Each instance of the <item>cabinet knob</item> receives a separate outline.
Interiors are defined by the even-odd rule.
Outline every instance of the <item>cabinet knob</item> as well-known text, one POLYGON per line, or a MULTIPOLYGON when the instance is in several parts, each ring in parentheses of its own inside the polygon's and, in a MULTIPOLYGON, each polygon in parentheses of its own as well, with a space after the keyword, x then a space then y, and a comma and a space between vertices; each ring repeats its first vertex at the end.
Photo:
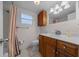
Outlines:
POLYGON ((58 54, 58 52, 55 53, 58 54))
POLYGON ((67 46, 64 46, 64 50, 66 47, 67 46))

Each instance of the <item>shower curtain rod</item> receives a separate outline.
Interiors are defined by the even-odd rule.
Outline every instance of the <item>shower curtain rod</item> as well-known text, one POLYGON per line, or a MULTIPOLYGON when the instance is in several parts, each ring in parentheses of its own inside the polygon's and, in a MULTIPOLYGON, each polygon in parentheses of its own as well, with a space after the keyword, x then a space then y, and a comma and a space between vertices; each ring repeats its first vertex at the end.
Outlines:
MULTIPOLYGON (((2 10, 6 12, 9 13, 9 10, 7 9, 4 9, 2 10)), ((11 3, 12 7, 14 4, 13 0, 11 3)))

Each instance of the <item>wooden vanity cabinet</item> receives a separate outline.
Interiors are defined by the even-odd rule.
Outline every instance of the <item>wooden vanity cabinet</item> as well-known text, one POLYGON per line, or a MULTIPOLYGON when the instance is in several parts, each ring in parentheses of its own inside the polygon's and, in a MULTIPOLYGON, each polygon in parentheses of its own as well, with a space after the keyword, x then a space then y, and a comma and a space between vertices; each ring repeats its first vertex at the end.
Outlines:
POLYGON ((75 57, 79 56, 79 45, 74 44, 67 42, 63 41, 53 38, 48 37, 46 36, 40 35, 39 38, 39 51, 42 56, 49 57, 56 57, 54 56, 59 57, 75 57))
POLYGON ((46 26, 47 24, 47 12, 44 10, 42 10, 38 15, 38 26, 46 26))
POLYGON ((47 57, 54 57, 55 56, 56 48, 56 40, 54 40, 51 38, 44 36, 40 35, 39 38, 39 52, 40 52, 42 56, 47 57))

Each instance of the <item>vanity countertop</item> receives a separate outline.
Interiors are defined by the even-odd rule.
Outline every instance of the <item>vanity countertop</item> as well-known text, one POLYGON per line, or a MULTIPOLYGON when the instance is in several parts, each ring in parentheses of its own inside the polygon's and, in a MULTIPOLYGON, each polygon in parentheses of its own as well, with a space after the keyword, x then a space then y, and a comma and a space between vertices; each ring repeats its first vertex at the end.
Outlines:
POLYGON ((62 35, 58 35, 47 33, 42 33, 39 35, 48 36, 46 37, 57 38, 55 39, 60 40, 68 42, 79 45, 79 36, 70 36, 62 35))

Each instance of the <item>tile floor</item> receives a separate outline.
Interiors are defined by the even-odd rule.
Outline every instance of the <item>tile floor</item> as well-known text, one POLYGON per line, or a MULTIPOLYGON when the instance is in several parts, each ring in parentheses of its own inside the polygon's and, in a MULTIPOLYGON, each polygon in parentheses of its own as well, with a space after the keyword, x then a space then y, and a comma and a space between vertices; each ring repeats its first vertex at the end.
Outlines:
MULTIPOLYGON (((32 47, 32 46, 27 48, 21 47, 21 54, 16 57, 41 57, 40 52, 39 54, 38 46, 36 50, 33 50, 32 47)), ((5 52, 4 57, 8 57, 8 53, 6 53, 5 52)))
POLYGON ((23 49, 21 50, 21 54, 18 56, 16 57, 41 57, 41 56, 38 50, 33 51, 32 48, 33 47, 28 47, 30 48, 23 49))

